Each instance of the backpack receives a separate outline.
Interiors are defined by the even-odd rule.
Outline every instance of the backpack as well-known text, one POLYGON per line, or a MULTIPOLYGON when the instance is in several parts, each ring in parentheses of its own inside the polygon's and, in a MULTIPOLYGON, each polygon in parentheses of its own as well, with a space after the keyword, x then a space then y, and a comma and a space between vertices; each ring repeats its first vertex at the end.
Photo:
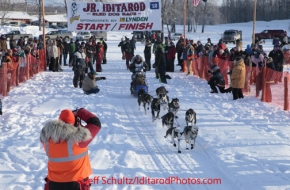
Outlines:
POLYGON ((189 56, 192 56, 193 54, 193 52, 191 48, 189 46, 189 56))
POLYGON ((76 63, 76 68, 82 69, 86 69, 87 68, 86 57, 86 55, 84 58, 83 53, 77 52, 79 54, 75 55, 76 57, 76 61, 75 65, 76 63))

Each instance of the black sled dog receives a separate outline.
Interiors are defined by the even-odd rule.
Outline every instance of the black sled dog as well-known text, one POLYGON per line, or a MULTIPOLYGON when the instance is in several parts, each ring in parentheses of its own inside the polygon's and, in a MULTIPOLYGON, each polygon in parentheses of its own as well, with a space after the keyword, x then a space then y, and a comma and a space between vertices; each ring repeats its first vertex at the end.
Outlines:
POLYGON ((169 128, 166 132, 166 136, 165 134, 164 138, 167 138, 168 134, 169 135, 171 136, 171 140, 170 143, 173 143, 173 146, 176 147, 176 142, 175 144, 174 138, 177 138, 178 144, 178 153, 181 153, 180 148, 180 143, 181 137, 183 133, 184 132, 180 132, 179 128, 175 127, 173 127, 169 128))
POLYGON ((138 93, 138 101, 139 109, 140 111, 140 106, 142 102, 144 108, 145 114, 146 115, 147 115, 146 110, 146 105, 148 106, 147 108, 149 111, 149 107, 151 103, 153 97, 150 94, 146 93, 144 89, 140 89, 138 93))
POLYGON ((152 122, 153 122, 157 119, 159 119, 160 107, 160 100, 157 98, 153 98, 152 102, 151 103, 151 108, 152 118, 152 122), (155 115, 156 112, 156 117, 155 115))
POLYGON ((164 115, 161 117, 162 121, 162 125, 163 127, 166 126, 169 128, 172 128, 174 123, 174 114, 172 112, 168 112, 168 113, 164 115))
POLYGON ((177 98, 173 98, 172 100, 168 105, 168 111, 173 113, 176 119, 177 118, 178 118, 176 115, 179 110, 180 106, 179 105, 179 99, 177 98))

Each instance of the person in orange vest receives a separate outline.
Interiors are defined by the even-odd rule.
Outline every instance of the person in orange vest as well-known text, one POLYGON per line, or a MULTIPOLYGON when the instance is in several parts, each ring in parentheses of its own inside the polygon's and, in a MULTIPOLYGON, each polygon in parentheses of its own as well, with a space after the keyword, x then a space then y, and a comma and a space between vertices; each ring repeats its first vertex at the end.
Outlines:
POLYGON ((72 111, 67 109, 61 111, 60 115, 58 120, 53 120, 46 123, 41 132, 40 136, 40 140, 44 147, 48 160, 48 173, 45 179, 46 183, 43 190, 77 190, 84 189, 89 190, 91 184, 88 177, 92 174, 92 170, 88 154, 88 146, 101 129, 101 124, 99 118, 84 108, 72 111), (84 127, 80 123, 81 120, 87 123, 84 127))

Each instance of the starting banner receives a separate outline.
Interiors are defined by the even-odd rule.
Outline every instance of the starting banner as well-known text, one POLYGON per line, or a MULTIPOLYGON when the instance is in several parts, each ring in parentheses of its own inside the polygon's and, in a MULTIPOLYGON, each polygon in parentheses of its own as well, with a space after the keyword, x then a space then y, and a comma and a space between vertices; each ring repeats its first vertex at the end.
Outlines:
POLYGON ((67 5, 68 21, 68 30, 71 31, 131 31, 158 30, 162 30, 161 17, 161 0, 153 0, 155 1, 131 2, 116 3, 94 2, 85 2, 69 1, 67 5))

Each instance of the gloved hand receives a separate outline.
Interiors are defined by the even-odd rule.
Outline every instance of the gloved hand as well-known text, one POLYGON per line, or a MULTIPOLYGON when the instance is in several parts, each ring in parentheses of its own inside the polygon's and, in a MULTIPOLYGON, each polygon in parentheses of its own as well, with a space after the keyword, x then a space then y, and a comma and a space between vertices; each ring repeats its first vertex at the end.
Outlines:
POLYGON ((101 77, 102 80, 106 80, 106 77, 101 77))
POLYGON ((71 111, 75 114, 78 112, 79 108, 77 108, 71 111))

